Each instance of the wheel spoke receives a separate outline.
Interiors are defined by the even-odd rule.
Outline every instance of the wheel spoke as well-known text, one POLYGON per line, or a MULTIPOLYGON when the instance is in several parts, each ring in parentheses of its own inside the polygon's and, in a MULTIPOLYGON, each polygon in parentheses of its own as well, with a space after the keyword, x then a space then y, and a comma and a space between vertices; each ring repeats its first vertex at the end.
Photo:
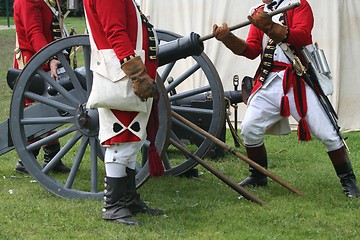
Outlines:
MULTIPOLYGON (((176 134, 172 131, 170 138, 171 139, 174 141, 179 143, 180 145, 181 143, 181 141, 176 134)), ((187 156, 182 153, 181 153, 185 158, 186 160, 187 158, 187 156)))
POLYGON ((198 137, 203 139, 204 140, 206 139, 203 135, 198 132, 185 124, 178 120, 179 119, 172 118, 172 120, 175 124, 180 126, 180 127, 186 131, 190 132, 189 133, 188 135, 191 136, 189 135, 194 135, 198 137))
POLYGON ((101 146, 100 142, 98 138, 96 138, 97 150, 97 155, 100 159, 104 159, 105 152, 105 148, 101 146))
POLYGON ((201 87, 200 87, 196 89, 191 90, 182 92, 183 93, 178 93, 170 96, 169 99, 171 102, 174 101, 188 97, 196 95, 202 93, 209 92, 211 90, 211 86, 209 85, 201 87))
POLYGON ((147 161, 148 161, 149 153, 150 141, 148 141, 146 140, 143 145, 141 151, 142 153, 141 160, 142 158, 141 162, 141 166, 144 166, 147 161))
POLYGON ((42 146, 54 141, 68 134, 77 130, 77 126, 76 125, 72 125, 67 128, 63 129, 45 137, 33 143, 30 144, 25 148, 30 151, 37 149, 38 149, 42 146))
POLYGON ((91 152, 90 156, 91 162, 91 192, 98 192, 98 186, 97 188, 98 178, 98 167, 97 148, 97 142, 95 138, 90 138, 90 143, 89 141, 91 152))
POLYGON ((65 69, 73 85, 75 90, 78 93, 76 94, 80 99, 81 103, 85 102, 87 98, 86 98, 84 90, 81 85, 80 82, 76 76, 74 72, 66 58, 63 52, 61 52, 57 54, 57 56, 65 69))
POLYGON ((91 90, 92 83, 93 79, 93 74, 91 70, 90 69, 90 47, 88 46, 84 46, 83 49, 84 61, 86 77, 87 95, 87 97, 89 97, 91 90))
POLYGON ((167 64, 160 78, 162 79, 163 83, 165 83, 165 81, 168 77, 176 62, 172 62, 172 63, 167 64))
POLYGON ((37 102, 41 102, 42 103, 53 107, 61 110, 65 112, 72 113, 70 114, 75 115, 76 110, 75 108, 68 105, 54 100, 50 98, 39 95, 28 91, 26 91, 25 93, 24 91, 24 96, 33 100, 37 102))
POLYGON ((69 116, 71 117, 56 117, 30 118, 24 118, 20 120, 20 123, 24 125, 37 124, 47 124, 64 123, 62 124, 70 123, 74 122, 75 118, 74 116, 69 116))
POLYGON ((55 80, 47 73, 42 69, 40 67, 37 71, 37 72, 41 77, 43 79, 51 86, 55 89, 64 97, 75 106, 78 106, 80 103, 80 101, 67 91, 63 86, 59 84, 59 82, 55 80))
MULTIPOLYGON (((88 137, 82 137, 82 140, 80 145, 76 156, 75 157, 74 162, 69 175, 66 182, 64 186, 69 189, 72 188, 75 178, 84 155, 87 145, 88 141, 88 137)), ((81 136, 74 136, 74 141, 78 141, 81 136)))
POLYGON ((181 76, 176 79, 170 84, 166 87, 167 91, 169 92, 173 90, 182 83, 189 77, 193 74, 198 70, 200 69, 200 65, 197 63, 195 64, 181 75, 181 76))
POLYGON ((48 174, 57 164, 70 150, 76 143, 79 139, 80 139, 81 135, 78 131, 60 150, 50 161, 43 169, 42 172, 46 174, 48 174))

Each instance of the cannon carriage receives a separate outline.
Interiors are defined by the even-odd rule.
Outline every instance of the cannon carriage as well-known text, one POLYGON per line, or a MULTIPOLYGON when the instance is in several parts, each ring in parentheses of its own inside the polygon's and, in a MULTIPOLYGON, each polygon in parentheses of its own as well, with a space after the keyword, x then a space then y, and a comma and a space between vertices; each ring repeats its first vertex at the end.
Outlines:
MULTIPOLYGON (((0 155, 15 148, 20 158, 33 178, 48 190, 56 195, 67 198, 102 198, 104 169, 102 161, 104 156, 104 150, 97 137, 98 133, 98 113, 96 109, 86 109, 86 103, 92 86, 92 73, 90 69, 90 43, 87 35, 74 35, 51 43, 36 54, 20 73, 14 86, 10 109, 10 118, 0 124, 1 133, 0 144, 0 155), (32 153, 33 150, 53 141, 58 138, 62 146, 60 151, 44 169, 32 153), (64 78, 55 81, 42 69, 42 65, 56 55, 62 65, 64 78), (55 174, 50 171, 61 158, 71 167, 71 172, 67 174, 55 174), (35 101, 30 107, 23 108, 25 97, 35 101), (71 49, 70 58, 64 53, 64 49, 71 49), (74 59, 80 67, 72 66, 74 59)), ((241 91, 229 93, 224 93, 219 75, 212 63, 203 51, 203 47, 198 35, 192 33, 188 36, 184 37, 174 33, 161 30, 157 30, 159 42, 159 58, 160 63, 157 82, 160 95, 159 106, 159 114, 160 126, 155 143, 160 155, 167 175, 181 175, 196 166, 197 162, 185 155, 181 155, 174 146, 170 144, 170 139, 182 144, 187 136, 190 143, 185 146, 197 156, 202 157, 209 153, 214 147, 214 142, 170 115, 172 110, 189 119, 212 135, 219 138, 224 133, 226 106, 224 95, 233 97, 237 101, 241 101, 241 91), (189 89, 183 86, 191 81, 193 87, 189 89), (177 70, 180 66, 185 66, 186 71, 182 72, 177 70)), ((149 178, 148 153, 149 143, 145 142, 136 165, 136 181, 138 188, 149 178)), ((8 80, 11 86, 14 78, 10 76, 8 80)))

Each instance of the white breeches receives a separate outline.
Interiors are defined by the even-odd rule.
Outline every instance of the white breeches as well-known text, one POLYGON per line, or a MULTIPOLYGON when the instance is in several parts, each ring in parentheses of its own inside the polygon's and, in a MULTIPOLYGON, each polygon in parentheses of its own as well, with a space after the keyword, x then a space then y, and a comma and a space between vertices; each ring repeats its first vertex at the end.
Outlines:
POLYGON ((145 140, 138 142, 133 142, 121 143, 113 145, 106 147, 105 156, 105 161, 104 159, 105 164, 106 176, 111 177, 122 177, 126 176, 126 168, 135 169, 136 160, 139 152, 145 140))
MULTIPOLYGON (((267 130, 282 119, 280 115, 280 107, 281 97, 283 96, 282 85, 282 80, 280 77, 276 77, 272 82, 258 91, 252 98, 248 106, 243 120, 241 126, 241 134, 246 145, 251 146, 251 145, 255 146, 261 144, 263 141, 263 137, 267 130)), ((322 142, 328 151, 332 151, 338 149, 344 145, 336 132, 315 94, 310 87, 306 85, 306 92, 308 113, 305 118, 308 122, 311 134, 322 142)), ((294 99, 294 93, 292 88, 287 95, 289 100, 290 112, 291 116, 297 121, 299 121, 300 117, 297 112, 294 99)))

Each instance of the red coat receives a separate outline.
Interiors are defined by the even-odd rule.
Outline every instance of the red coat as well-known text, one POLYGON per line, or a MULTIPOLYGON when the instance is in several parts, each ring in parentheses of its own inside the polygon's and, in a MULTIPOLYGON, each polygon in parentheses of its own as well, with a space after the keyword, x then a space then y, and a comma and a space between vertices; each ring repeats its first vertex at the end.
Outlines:
MULTIPOLYGON (((104 49, 113 49, 119 60, 119 61, 130 55, 134 54, 135 46, 136 48, 137 26, 137 19, 134 5, 132 0, 110 0, 106 1, 98 0, 84 0, 84 5, 91 30, 94 40, 99 50, 104 49)), ((155 79, 156 74, 157 62, 155 61, 146 61, 145 64, 147 68, 147 72, 151 78, 155 79)), ((145 50, 146 58, 148 60, 148 34, 145 26, 143 23, 143 49, 145 50)))
MULTIPOLYGON (((286 23, 289 29, 288 37, 286 43, 295 46, 297 50, 297 54, 301 52, 301 47, 305 46, 312 43, 312 37, 311 33, 314 23, 313 13, 309 4, 306 0, 301 0, 301 4, 297 8, 290 10, 286 12, 286 23)), ((247 39, 246 38, 247 47, 242 55, 250 59, 254 59, 259 56, 262 52, 262 41, 264 33, 253 25, 250 25, 250 28, 247 39)), ((264 6, 260 7, 264 9, 264 6)))
MULTIPOLYGON (((84 6, 91 33, 98 50, 109 49, 113 49, 119 61, 135 53, 138 25, 136 12, 134 4, 132 0, 111 0, 107 1, 97 0, 84 0, 84 6)), ((143 49, 145 52, 145 67, 146 65, 148 75, 153 79, 156 77, 157 61, 149 61, 148 56, 148 34, 144 23, 142 27, 143 43, 143 49)), ((154 104, 152 113, 151 113, 147 130, 149 139, 154 142, 158 127, 157 110, 157 104, 154 104)), ((111 138, 102 144, 109 145, 118 142, 129 142, 138 141, 140 140, 128 131, 125 131, 111 138)), ((137 116, 138 112, 128 112, 116 110, 111 110, 116 117, 116 118, 126 126, 137 116)))
MULTIPOLYGON (((53 15, 50 9, 47 5, 43 0, 14 0, 14 21, 18 38, 19 46, 22 52, 25 65, 34 54, 49 43, 53 41, 51 27, 53 15)), ((14 67, 18 69, 18 64, 15 58, 14 61, 14 67)))

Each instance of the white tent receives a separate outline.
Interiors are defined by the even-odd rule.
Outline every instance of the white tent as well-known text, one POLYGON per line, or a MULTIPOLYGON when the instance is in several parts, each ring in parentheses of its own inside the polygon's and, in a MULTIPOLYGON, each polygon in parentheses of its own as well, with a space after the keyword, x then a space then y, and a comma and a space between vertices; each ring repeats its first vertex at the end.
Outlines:
MULTIPOLYGON (((334 82, 335 91, 331 98, 335 109, 338 113, 341 131, 360 130, 360 108, 357 102, 359 96, 360 82, 356 68, 360 68, 358 59, 360 55, 360 0, 307 0, 312 7, 315 19, 315 25, 313 31, 313 38, 325 52, 331 69, 334 82)), ((230 26, 246 21, 250 8, 262 2, 251 0, 138 0, 144 13, 149 17, 156 28, 171 31, 183 35, 193 32, 197 33, 201 36, 211 33, 213 24, 221 24, 226 21, 230 26)), ((225 90, 233 90, 232 77, 239 74, 241 80, 245 76, 253 76, 259 63, 259 58, 252 61, 235 55, 213 38, 204 42, 205 52, 214 64, 221 78, 225 90)), ((248 31, 248 26, 234 31, 237 36, 245 39, 248 31)), ((241 103, 238 120, 241 120, 246 107, 241 103)))

